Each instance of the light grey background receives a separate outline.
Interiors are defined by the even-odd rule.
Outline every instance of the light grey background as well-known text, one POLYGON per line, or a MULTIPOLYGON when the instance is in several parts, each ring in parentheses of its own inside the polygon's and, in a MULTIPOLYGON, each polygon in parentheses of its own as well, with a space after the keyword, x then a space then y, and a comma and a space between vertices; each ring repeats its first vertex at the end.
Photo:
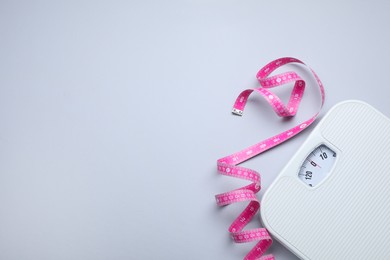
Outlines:
MULTIPOLYGON (((255 77, 257 70, 271 60, 284 56, 297 57, 308 63, 319 75, 326 88, 327 100, 321 115, 337 102, 348 99, 362 99, 390 117, 388 82, 390 51, 389 47, 390 1, 87 1, 10 1, 0 0, 0 259, 225 259, 242 259, 251 246, 233 244, 226 230, 243 205, 235 205, 221 209, 215 205, 214 195, 247 183, 217 175, 215 168, 217 159, 253 144, 305 120, 319 109, 319 94, 310 78, 301 109, 296 118, 286 122, 277 117, 260 97, 252 96, 242 119, 230 114, 231 106, 241 90, 258 86, 255 77)), ((244 164, 261 172, 263 177, 263 189, 261 195, 309 133, 310 129, 293 140, 244 164)), ((280 260, 296 258, 275 241, 270 251, 280 260)), ((288 88, 276 90, 286 100, 288 88)), ((259 223, 254 221, 250 226, 255 228, 259 223)))

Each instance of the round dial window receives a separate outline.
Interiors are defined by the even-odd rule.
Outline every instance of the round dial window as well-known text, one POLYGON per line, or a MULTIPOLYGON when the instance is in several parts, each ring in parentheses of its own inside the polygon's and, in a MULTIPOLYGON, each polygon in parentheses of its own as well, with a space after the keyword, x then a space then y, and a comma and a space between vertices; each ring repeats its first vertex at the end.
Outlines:
POLYGON ((312 151, 307 157, 303 163, 298 174, 299 177, 303 182, 312 187, 316 186, 319 183, 327 176, 330 171, 336 160, 336 153, 327 146, 323 144, 312 151))

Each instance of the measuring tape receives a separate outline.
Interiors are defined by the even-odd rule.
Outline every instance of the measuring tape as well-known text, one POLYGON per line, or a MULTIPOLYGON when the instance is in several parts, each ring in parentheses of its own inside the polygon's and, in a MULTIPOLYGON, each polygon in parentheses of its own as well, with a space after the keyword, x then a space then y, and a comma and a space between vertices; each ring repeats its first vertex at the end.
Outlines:
POLYGON ((254 92, 259 93, 271 106, 279 117, 291 117, 295 115, 303 95, 306 83, 297 73, 291 71, 272 76, 269 75, 281 66, 291 63, 296 63, 304 65, 313 75, 318 85, 321 95, 321 106, 318 112, 308 120, 288 130, 238 152, 220 159, 217 162, 217 169, 220 174, 247 180, 252 183, 248 185, 231 191, 216 195, 216 202, 218 206, 223 206, 238 202, 249 201, 248 205, 234 221, 228 229, 234 242, 239 243, 258 241, 252 250, 245 256, 244 260, 255 260, 253 259, 268 260, 275 258, 271 255, 263 255, 272 243, 272 239, 268 232, 265 228, 260 228, 248 230, 243 230, 244 228, 258 212, 260 207, 260 203, 255 194, 261 190, 261 177, 259 173, 251 169, 238 166, 241 163, 280 144, 296 135, 305 129, 316 119, 324 103, 325 97, 324 89, 322 84, 315 72, 301 61, 295 58, 288 57, 284 57, 271 62, 261 69, 256 76, 261 86, 262 87, 244 90, 237 98, 233 107, 232 113, 236 115, 242 116, 247 101, 250 95, 254 92), (267 89, 280 86, 291 82, 295 82, 288 104, 284 105, 280 98, 267 89))

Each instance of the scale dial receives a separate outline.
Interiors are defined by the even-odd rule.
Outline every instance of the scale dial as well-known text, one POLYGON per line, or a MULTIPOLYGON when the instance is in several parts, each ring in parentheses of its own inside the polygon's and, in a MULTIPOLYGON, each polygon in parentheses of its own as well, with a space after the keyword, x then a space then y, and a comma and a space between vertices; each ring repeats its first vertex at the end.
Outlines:
POLYGON ((323 144, 312 151, 307 157, 301 166, 298 176, 303 182, 311 187, 314 187, 322 181, 329 173, 336 160, 336 153, 327 146, 323 144))

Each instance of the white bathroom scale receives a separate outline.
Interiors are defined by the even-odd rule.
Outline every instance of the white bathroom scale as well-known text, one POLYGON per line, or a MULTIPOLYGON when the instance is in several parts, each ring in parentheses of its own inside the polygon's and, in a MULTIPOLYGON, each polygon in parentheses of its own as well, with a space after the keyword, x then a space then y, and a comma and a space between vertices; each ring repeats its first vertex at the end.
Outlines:
POLYGON ((300 258, 314 260, 363 259, 390 260, 390 119, 385 116, 371 106, 361 101, 345 101, 334 106, 317 125, 308 138, 284 168, 263 196, 261 206, 261 218, 264 225, 274 237, 300 258))

